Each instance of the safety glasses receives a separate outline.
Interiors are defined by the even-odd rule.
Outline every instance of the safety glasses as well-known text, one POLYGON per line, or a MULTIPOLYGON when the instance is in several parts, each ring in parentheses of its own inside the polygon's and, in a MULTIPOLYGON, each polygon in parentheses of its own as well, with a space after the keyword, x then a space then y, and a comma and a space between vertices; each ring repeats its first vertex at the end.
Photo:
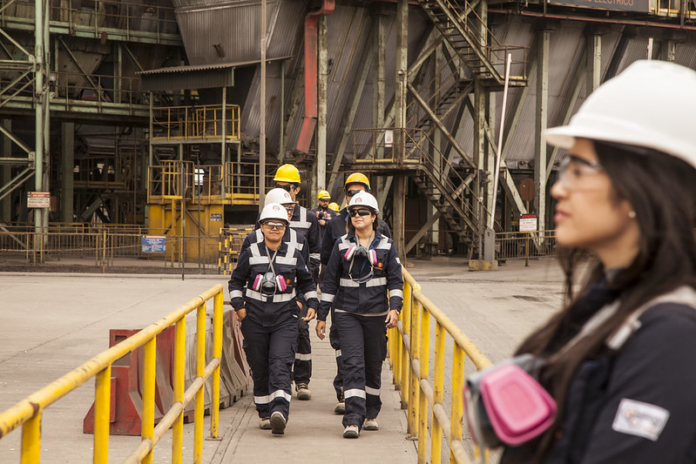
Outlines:
POLYGON ((269 221, 267 221, 263 224, 268 228, 274 230, 278 230, 283 229, 287 226, 286 225, 285 223, 269 221))
POLYGON ((287 212, 294 213, 295 208, 295 204, 286 204, 288 205, 283 205, 287 212))
POLYGON ((367 216, 371 214, 371 211, 367 209, 351 209, 350 208, 349 213, 351 217, 362 216, 367 216))
POLYGON ((352 197, 356 195, 363 190, 357 189, 346 190, 346 196, 351 197, 352 197))
POLYGON ((603 167, 599 164, 571 154, 566 157, 560 164, 558 172, 558 180, 560 184, 568 190, 573 190, 582 184, 583 180, 599 173, 603 171, 603 167))
POLYGON ((295 185, 293 184, 286 184, 282 185, 276 184, 275 188, 280 188, 288 192, 291 192, 295 187, 295 185))

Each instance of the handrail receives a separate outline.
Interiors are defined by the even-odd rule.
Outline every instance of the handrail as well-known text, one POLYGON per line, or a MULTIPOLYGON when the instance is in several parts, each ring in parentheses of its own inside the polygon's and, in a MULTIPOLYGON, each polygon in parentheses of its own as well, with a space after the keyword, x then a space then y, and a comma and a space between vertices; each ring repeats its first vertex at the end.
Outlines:
POLYGON ((223 301, 223 285, 216 285, 139 332, 107 350, 97 355, 77 368, 19 402, 0 414, 0 439, 22 426, 21 451, 21 464, 38 463, 40 459, 41 443, 41 420, 43 410, 79 387, 91 378, 95 377, 95 401, 93 463, 108 463, 108 456, 111 386, 111 367, 114 362, 136 349, 144 346, 142 427, 141 440, 137 448, 125 462, 152 462, 152 450, 162 436, 173 426, 173 438, 172 459, 180 459, 183 452, 183 413, 187 404, 195 397, 194 430, 194 463, 202 463, 204 399, 204 386, 207 379, 212 376, 212 387, 210 435, 212 439, 218 436, 220 380, 220 365, 222 353, 223 301), (174 395, 172 407, 165 414, 156 428, 154 424, 155 400, 156 353, 156 336, 171 326, 175 326, 174 379, 174 395), (185 382, 186 315, 197 309, 196 356, 196 378, 185 392, 185 382), (214 299, 213 334, 213 359, 205 365, 205 353, 206 301, 214 299))
MULTIPOLYGON (((461 330, 433 303, 422 292, 421 287, 409 272, 402 268, 404 283, 404 304, 397 327, 389 331, 389 357, 393 372, 395 385, 400 388, 402 406, 406 406, 408 419, 408 431, 411 437, 417 438, 418 463, 427 463, 427 449, 432 450, 429 462, 436 463, 442 462, 441 450, 443 435, 450 450, 449 462, 468 464, 472 462, 467 454, 462 439, 464 370, 465 356, 470 358, 478 370, 488 367, 491 363, 461 330), (451 404, 449 416, 444 405, 444 375, 446 334, 453 339, 453 365, 451 385, 451 404), (434 370, 432 381, 429 376, 430 338, 431 315, 435 321, 434 370), (428 447, 428 403, 430 407, 431 443, 428 447)), ((489 461, 486 453, 485 462, 489 461)), ((480 452, 475 448, 476 455, 480 452)))

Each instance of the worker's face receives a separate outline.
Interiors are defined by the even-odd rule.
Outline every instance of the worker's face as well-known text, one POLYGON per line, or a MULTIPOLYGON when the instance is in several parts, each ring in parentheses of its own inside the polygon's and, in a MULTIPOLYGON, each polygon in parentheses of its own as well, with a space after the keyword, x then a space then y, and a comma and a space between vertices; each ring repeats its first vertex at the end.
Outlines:
POLYGON ((320 199, 318 202, 320 207, 323 209, 327 209, 330 201, 330 199, 320 199))
POLYGON ((366 188, 363 184, 357 183, 353 184, 348 184, 346 187, 346 204, 349 204, 351 199, 356 195, 358 191, 364 191, 367 189, 366 188))
POLYGON ((287 203, 282 205, 286 210, 288 215, 288 221, 292 221, 292 217, 294 214, 295 207, 295 203, 287 203))
POLYGON ((632 208, 628 201, 618 197, 610 178, 601 166, 593 144, 590 140, 578 139, 573 147, 569 150, 568 157, 562 164, 558 180, 551 189, 551 194, 557 201, 554 219, 556 224, 555 231, 557 243, 563 246, 581 248, 593 251, 606 263, 605 257, 616 257, 616 253, 632 253, 638 250, 640 234, 637 222, 631 217, 632 208))
POLYGON ((300 186, 295 184, 293 184, 286 182, 276 182, 276 186, 277 188, 281 188, 287 191, 291 197, 293 201, 296 201, 296 197, 300 190, 300 186))
POLYGON ((376 218, 376 215, 372 213, 370 209, 362 207, 357 207, 355 206, 351 208, 350 207, 349 212, 353 226, 357 231, 369 230, 373 230, 373 223, 376 218))
POLYGON ((261 224, 261 229, 264 236, 267 239, 271 242, 277 242, 281 240, 285 232, 286 228, 286 224, 280 221, 276 220, 268 220, 261 224))

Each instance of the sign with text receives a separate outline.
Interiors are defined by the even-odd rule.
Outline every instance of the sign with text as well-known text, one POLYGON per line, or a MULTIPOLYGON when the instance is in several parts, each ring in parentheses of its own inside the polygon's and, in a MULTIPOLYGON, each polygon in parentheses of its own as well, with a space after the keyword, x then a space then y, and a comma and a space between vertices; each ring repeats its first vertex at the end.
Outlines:
POLYGON ((142 253, 166 253, 166 236, 142 236, 141 243, 141 249, 142 253))
POLYGON ((221 222, 223 219, 223 215, 220 213, 212 213, 211 212, 210 217, 211 222, 221 222))
POLYGON ((532 232, 537 231, 537 215, 521 215, 519 222, 519 232, 532 232))
POLYGON ((28 192, 27 205, 28 208, 50 208, 50 192, 28 192))
POLYGON ((638 12, 648 13, 650 10, 649 0, 549 0, 550 4, 590 8, 595 9, 614 10, 638 12))

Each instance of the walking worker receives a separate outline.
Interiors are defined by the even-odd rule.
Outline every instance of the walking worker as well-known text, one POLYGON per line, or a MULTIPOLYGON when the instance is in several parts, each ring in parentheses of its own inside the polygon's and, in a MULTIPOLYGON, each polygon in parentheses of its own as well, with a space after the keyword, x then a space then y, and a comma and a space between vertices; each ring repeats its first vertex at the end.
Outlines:
POLYGON ((554 399, 558 408, 555 422, 537 438, 521 445, 505 449, 501 463, 692 463, 696 456, 696 283, 696 134, 693 123, 696 100, 696 72, 675 64, 659 61, 638 61, 593 92, 567 126, 545 130, 546 142, 569 150, 550 193, 555 199, 556 242, 566 248, 560 260, 566 275, 566 306, 521 343, 518 352, 539 356, 544 362, 538 379, 554 399), (593 258, 582 287, 575 287, 573 279, 587 251, 593 258))
MULTIPOLYGON (((297 195, 301 189, 300 185, 301 181, 299 170, 294 165, 286 164, 279 167, 275 175, 274 180, 276 187, 285 190, 290 195, 292 202, 283 204, 290 215, 290 227, 298 233, 306 238, 309 246, 310 261, 308 266, 316 283, 320 264, 320 250, 319 227, 316 217, 305 208, 297 204, 297 195)), ((311 392, 308 388, 312 373, 312 367, 311 344, 308 324, 300 317, 299 322, 299 331, 298 346, 294 366, 293 375, 298 400, 311 400, 311 392)))
POLYGON ((254 243, 242 253, 229 282, 229 288, 232 306, 241 322, 241 329, 244 336, 244 349, 251 368, 254 382, 254 400, 260 419, 260 429, 271 429, 274 435, 283 435, 288 418, 291 395, 291 371, 297 346, 299 310, 297 302, 298 293, 302 293, 308 305, 307 314, 303 319, 307 322, 315 317, 318 304, 315 284, 299 250, 283 242, 283 236, 289 223, 286 210, 279 203, 269 203, 263 209, 260 219, 264 242, 254 243))
POLYGON ((319 230, 320 246, 328 222, 335 216, 335 211, 330 209, 329 205, 331 198, 329 192, 325 190, 318 191, 318 206, 310 211, 316 216, 319 226, 319 230))
POLYGON ((358 438, 361 430, 378 430, 377 417, 380 411, 381 368, 386 355, 386 329, 396 327, 403 300, 401 266, 394 244, 391 239, 381 234, 378 229, 378 207, 376 199, 368 192, 360 192, 353 197, 348 207, 351 216, 350 229, 335 245, 326 270, 316 331, 320 339, 324 340, 327 314, 333 308, 332 327, 336 328, 342 354, 342 370, 345 401, 345 413, 343 417, 343 438, 358 438))
MULTIPOLYGON (((349 217, 347 206, 328 224, 322 241, 321 258, 321 263, 324 270, 328 264, 331 254, 336 242, 349 231, 349 217)), ((334 379, 334 388, 338 402, 333 410, 337 414, 344 414, 345 408, 341 367, 341 351, 339 348, 339 340, 333 324, 330 329, 330 342, 335 351, 337 367, 337 373, 334 379)), ((346 205, 348 205, 354 196, 361 192, 370 192, 370 183, 368 178, 362 173, 353 173, 347 177, 344 185, 346 200, 346 205)), ((391 234, 389 228, 385 222, 378 218, 378 229, 381 234, 391 239, 391 234)), ((324 281, 322 276, 320 282, 324 281)), ((326 271, 322 270, 322 274, 326 271)))

